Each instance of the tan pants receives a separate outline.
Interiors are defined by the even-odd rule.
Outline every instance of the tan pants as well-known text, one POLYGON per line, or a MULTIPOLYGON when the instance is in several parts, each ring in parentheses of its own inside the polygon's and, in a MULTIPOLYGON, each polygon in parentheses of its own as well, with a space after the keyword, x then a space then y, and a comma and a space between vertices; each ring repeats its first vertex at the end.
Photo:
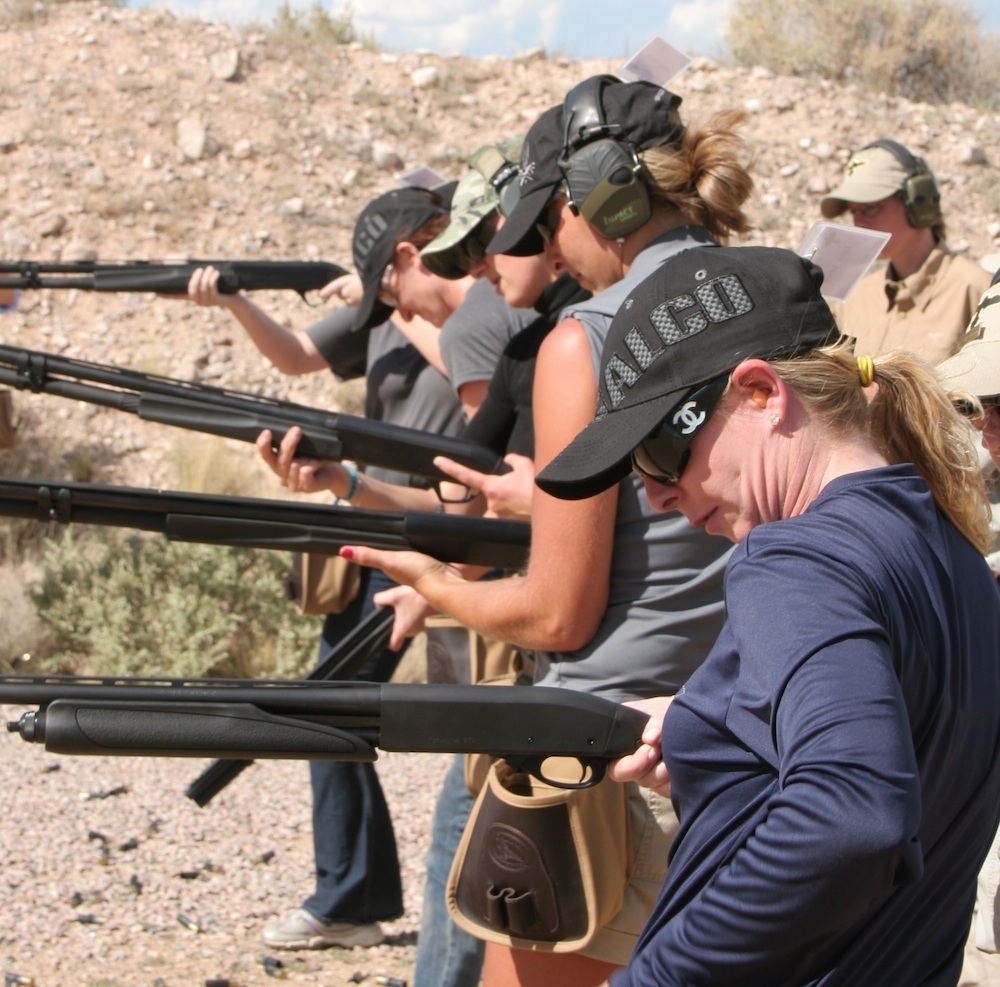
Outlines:
POLYGON ((965 958, 961 977, 959 981, 959 987, 1000 987, 1000 953, 985 952, 976 947, 976 922, 974 918, 965 950, 965 958))
POLYGON ((622 966, 627 964, 635 947, 638 937, 651 914, 666 876, 669 850, 680 826, 670 800, 637 785, 630 785, 630 823, 635 856, 631 880, 625 891, 622 908, 580 953, 585 956, 622 966))

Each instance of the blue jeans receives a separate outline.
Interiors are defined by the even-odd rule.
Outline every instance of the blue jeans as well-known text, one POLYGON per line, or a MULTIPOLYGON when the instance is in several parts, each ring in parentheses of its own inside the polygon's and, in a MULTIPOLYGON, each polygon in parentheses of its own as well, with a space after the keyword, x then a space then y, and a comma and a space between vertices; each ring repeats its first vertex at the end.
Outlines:
MULTIPOLYGON (((403 913, 402 886, 392 821, 374 765, 344 762, 310 761, 313 802, 312 810, 316 890, 302 905, 309 913, 325 923, 346 922, 361 924, 398 919, 403 913)), ((358 596, 343 613, 325 617, 319 654, 321 662, 333 647, 375 607, 371 599, 376 592, 394 585, 379 570, 363 569, 358 596)), ((356 676, 360 680, 382 682, 389 680, 403 653, 385 650, 356 676)))
POLYGON ((413 987, 476 987, 480 982, 485 944, 456 926, 448 913, 445 896, 447 878, 464 829, 475 801, 465 784, 463 755, 456 755, 439 792, 432 829, 432 842, 427 857, 427 873, 413 987))

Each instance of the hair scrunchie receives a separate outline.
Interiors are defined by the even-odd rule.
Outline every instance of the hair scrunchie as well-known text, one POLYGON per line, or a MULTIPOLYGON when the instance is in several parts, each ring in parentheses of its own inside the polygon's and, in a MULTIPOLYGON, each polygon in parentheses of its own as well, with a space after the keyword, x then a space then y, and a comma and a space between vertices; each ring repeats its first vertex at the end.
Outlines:
POLYGON ((857 364, 861 386, 865 389, 874 382, 875 365, 872 357, 866 355, 857 357, 857 364))

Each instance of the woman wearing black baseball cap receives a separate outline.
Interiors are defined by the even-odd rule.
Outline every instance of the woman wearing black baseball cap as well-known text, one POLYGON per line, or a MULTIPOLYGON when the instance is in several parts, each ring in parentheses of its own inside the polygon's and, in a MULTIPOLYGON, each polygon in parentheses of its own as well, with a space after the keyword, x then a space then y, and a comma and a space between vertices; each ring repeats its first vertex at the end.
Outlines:
MULTIPOLYGON (((581 83, 530 127, 521 154, 518 201, 500 201, 506 216, 487 253, 546 254, 553 271, 567 271, 595 296, 567 307, 538 350, 533 393, 536 466, 545 466, 592 417, 597 398, 596 368, 606 332, 629 286, 684 251, 714 249, 716 241, 748 227, 741 208, 753 185, 741 160, 745 149, 733 130, 740 114, 722 114, 700 128, 686 128, 678 114, 679 97, 658 86, 600 75, 581 83)), ((383 567, 395 580, 412 585, 435 606, 481 633, 531 650, 536 660, 536 681, 624 701, 675 692, 708 653, 722 623, 722 577, 730 545, 690 526, 682 517, 662 519, 645 504, 637 478, 627 478, 592 498, 570 504, 536 491, 532 502, 530 563, 522 578, 472 584, 449 567, 412 553, 387 553, 351 548, 359 562, 383 567)), ((488 942, 483 984, 593 987, 627 962, 663 881, 670 840, 678 827, 669 801, 631 785, 626 795, 633 840, 631 875, 622 874, 621 907, 576 951, 555 951, 546 942, 519 949, 488 942)))
POLYGON ((926 363, 901 352, 871 360, 838 339, 816 266, 787 250, 748 247, 685 252, 630 291, 613 323, 602 360, 599 416, 536 479, 552 496, 589 497, 632 469, 642 476, 651 505, 738 543, 726 572, 726 623, 708 658, 675 698, 644 704, 652 715, 641 749, 613 767, 613 774, 671 794, 681 822, 665 884, 627 970, 610 978, 614 987, 707 984, 859 985, 955 985, 959 980, 980 869, 1000 817, 1000 592, 981 554, 989 543, 989 508, 969 431, 926 363))

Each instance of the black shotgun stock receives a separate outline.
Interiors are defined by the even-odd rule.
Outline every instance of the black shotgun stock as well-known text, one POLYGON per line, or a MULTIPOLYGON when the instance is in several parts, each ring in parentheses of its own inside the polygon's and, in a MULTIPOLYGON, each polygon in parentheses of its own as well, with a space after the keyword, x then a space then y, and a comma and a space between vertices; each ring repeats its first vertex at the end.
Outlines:
MULTIPOLYGON (((326 658, 306 677, 306 681, 338 681, 350 680, 369 662, 374 660, 389 642, 394 614, 392 608, 376 608, 334 647, 326 658)), ((243 759, 218 759, 202 772, 185 790, 185 795, 201 807, 205 806, 254 761, 243 759)))
POLYGON ((481 472, 492 473, 508 469, 495 452, 470 441, 340 413, 329 412, 294 403, 116 367, 56 356, 43 352, 0 345, 0 383, 17 390, 49 394, 128 412, 146 420, 253 443, 264 429, 271 430, 275 450, 291 426, 298 425, 304 432, 296 451, 300 456, 329 460, 346 460, 391 469, 435 480, 449 479, 433 465, 434 456, 443 455, 481 472))
POLYGON ((233 294, 242 290, 292 290, 305 297, 306 292, 319 289, 348 272, 341 265, 317 261, 193 260, 180 263, 141 261, 106 263, 86 261, 67 263, 25 260, 0 263, 0 288, 39 289, 76 289, 103 292, 152 292, 164 294, 187 294, 190 277, 196 269, 211 266, 219 271, 219 293, 233 294))
POLYGON ((530 686, 420 685, 304 681, 111 679, 7 676, 0 677, 0 703, 40 707, 7 724, 7 729, 53 753, 128 756, 208 757, 375 761, 378 751, 484 753, 505 759, 513 766, 559 787, 586 787, 602 780, 608 761, 632 752, 638 747, 648 715, 602 698, 562 688, 530 686), (547 774, 546 762, 551 758, 576 758, 580 767, 579 781, 547 774))
POLYGON ((0 516, 69 523, 94 524, 162 533, 171 540, 241 547, 337 554, 344 545, 419 551, 442 561, 515 570, 525 565, 530 538, 530 524, 523 522, 418 511, 393 512, 360 510, 287 501, 161 491, 70 482, 0 478, 0 516))

